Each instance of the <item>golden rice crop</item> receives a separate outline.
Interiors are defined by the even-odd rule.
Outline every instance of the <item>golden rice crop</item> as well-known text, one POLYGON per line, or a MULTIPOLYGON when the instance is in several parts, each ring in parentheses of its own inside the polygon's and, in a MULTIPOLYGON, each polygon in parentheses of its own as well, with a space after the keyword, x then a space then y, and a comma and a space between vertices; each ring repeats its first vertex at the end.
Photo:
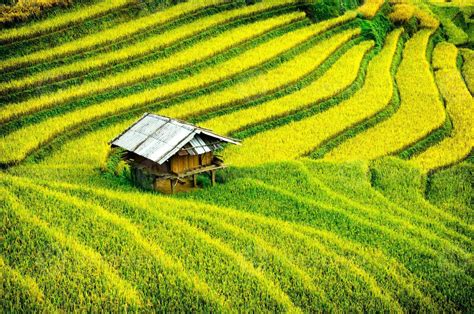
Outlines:
POLYGON ((402 150, 425 137, 435 130, 442 126, 445 121, 446 115, 443 104, 440 99, 437 88, 430 69, 430 65, 426 59, 426 51, 429 39, 434 30, 425 29, 418 32, 406 43, 403 53, 403 58, 396 75, 401 101, 398 111, 388 119, 348 140, 328 154, 327 158, 338 160, 365 159, 372 159, 383 156, 402 150))
POLYGON ((33 0, 25 1, 21 0, 11 5, 0 4, 0 23, 19 22, 27 20, 32 16, 39 16, 43 10, 56 6, 66 6, 72 3, 70 0, 33 0))
POLYGON ((393 10, 394 11, 389 14, 390 21, 391 20, 394 22, 398 22, 402 23, 406 22, 412 18, 415 12, 415 8, 412 4, 408 4, 400 3, 402 4, 397 4, 393 6, 393 10))
POLYGON ((402 30, 398 29, 387 36, 385 45, 381 52, 373 58, 368 67, 367 73, 363 87, 349 99, 326 111, 308 118, 257 134, 244 140, 243 145, 229 148, 223 152, 228 162, 237 165, 245 165, 258 164, 270 161, 287 160, 294 159, 310 152, 320 144, 356 124, 374 115, 388 105, 392 97, 393 89, 391 73, 392 60, 395 53, 402 30))
MULTIPOLYGON (((195 76, 140 93, 94 105, 83 109, 76 110, 61 116, 57 116, 39 123, 31 125, 9 134, 0 139, 0 162, 8 163, 20 160, 26 157, 29 152, 63 131, 73 126, 101 117, 154 102, 166 96, 169 97, 177 93, 212 83, 254 67, 300 44, 315 35, 331 27, 354 17, 354 13, 346 16, 316 24, 285 35, 258 46, 214 67, 210 67, 195 76)), ((249 32, 256 32, 255 25, 253 24, 246 27, 249 32)), ((241 28, 236 31, 235 37, 244 36, 241 28)), ((269 26, 286 18, 280 17, 271 22, 269 26)), ((290 14, 289 18, 298 17, 300 14, 290 14)), ((223 38, 218 37, 218 44, 223 38)))
POLYGON ((474 143, 474 100, 465 85, 456 65, 458 50, 455 45, 444 42, 437 45, 433 55, 433 62, 438 69, 435 73, 436 82, 442 95, 446 102, 446 109, 453 123, 453 133, 442 141, 413 158, 412 162, 427 171, 453 164, 466 157, 472 150, 474 143))
POLYGON ((336 35, 316 45, 305 52, 298 55, 293 59, 269 71, 263 75, 257 76, 249 80, 218 92, 194 98, 181 104, 160 110, 159 113, 165 115, 180 118, 184 118, 233 104, 233 103, 245 101, 257 95, 262 95, 271 92, 300 79, 315 69, 336 50, 342 45, 352 38, 360 33, 360 29, 346 31, 336 35))
POLYGON ((432 59, 432 66, 434 70, 443 69, 452 69, 457 68, 457 59, 459 52, 457 48, 453 45, 449 43, 445 42, 440 42, 435 48, 433 52, 432 59))
POLYGON ((137 33, 160 25, 173 20, 197 10, 225 2, 225 0, 211 0, 207 1, 191 1, 173 6, 168 9, 161 11, 136 19, 130 21, 102 31, 98 33, 92 34, 76 40, 71 41, 55 47, 38 51, 24 56, 13 58, 0 62, 0 71, 4 71, 15 68, 61 57, 75 53, 122 39, 129 37, 137 33))
POLYGON ((139 57, 158 50, 220 24, 239 18, 247 16, 270 9, 277 6, 294 2, 296 0, 280 0, 278 1, 266 2, 233 10, 223 12, 215 15, 200 19, 177 28, 139 42, 130 46, 126 46, 120 49, 109 52, 102 53, 91 58, 82 59, 75 62, 37 73, 20 79, 9 81, 4 83, 0 83, 0 93, 5 93, 10 91, 38 85, 44 82, 52 82, 65 79, 80 74, 106 66, 122 62, 131 58, 139 57))
POLYGON ((463 61, 462 70, 462 74, 468 88, 472 95, 473 93, 474 95, 474 51, 466 48, 461 49, 461 50, 464 62, 463 61))
POLYGON ((358 8, 358 12, 366 17, 371 18, 375 16, 382 5, 384 4, 385 0, 365 0, 363 5, 358 8))
POLYGON ((140 66, 119 74, 108 76, 99 80, 87 82, 81 85, 75 86, 53 93, 44 95, 21 102, 7 105, 3 107, 0 113, 0 122, 7 121, 24 114, 36 111, 88 95, 134 83, 174 70, 177 70, 183 67, 206 59, 237 45, 260 35, 280 26, 284 25, 304 17, 304 13, 297 12, 286 15, 268 19, 233 29, 211 39, 207 41, 199 43, 189 48, 179 52, 166 59, 161 59, 151 63, 147 63, 140 66))
POLYGON ((436 18, 432 12, 425 8, 419 7, 418 6, 415 10, 414 16, 416 16, 420 22, 420 26, 423 27, 435 29, 439 27, 440 22, 439 22, 438 18, 436 18))
POLYGON ((61 14, 32 24, 19 27, 5 29, 0 32, 0 41, 4 42, 18 40, 30 37, 55 30, 57 29, 66 27, 72 24, 78 24, 85 20, 114 10, 124 6, 134 1, 128 0, 103 0, 94 4, 88 5, 78 10, 74 10, 73 12, 61 14))
POLYGON ((368 42, 364 42, 352 48, 347 52, 321 77, 308 86, 292 94, 287 95, 250 108, 241 110, 206 121, 202 125, 218 133, 226 134, 263 121, 287 114, 323 100, 335 95, 345 89, 356 79, 362 59, 369 49, 373 48, 373 41, 368 42))

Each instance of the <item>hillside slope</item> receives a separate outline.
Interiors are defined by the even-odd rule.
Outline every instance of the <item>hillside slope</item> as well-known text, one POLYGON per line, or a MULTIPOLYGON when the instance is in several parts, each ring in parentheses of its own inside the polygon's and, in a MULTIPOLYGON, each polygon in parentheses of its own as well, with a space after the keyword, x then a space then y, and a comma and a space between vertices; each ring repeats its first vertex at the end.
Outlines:
POLYGON ((262 312, 374 311, 407 312, 470 312, 474 307, 474 258, 472 131, 472 51, 446 42, 450 36, 422 4, 407 19, 389 20, 404 7, 378 0, 337 2, 318 0, 313 4, 295 0, 233 1, 221 0, 205 1, 191 0, 166 7, 162 0, 149 0, 131 4, 127 1, 96 1, 89 11, 75 6, 56 15, 0 31, 0 211, 1 215, 0 238, 1 309, 5 312, 133 311, 262 312), (185 120, 243 140, 241 146, 226 147, 222 153, 229 167, 217 174, 218 185, 209 188, 207 176, 198 177, 203 188, 170 196, 140 189, 132 183, 128 166, 121 160, 121 150, 111 149, 108 142, 146 112, 151 112, 185 120))

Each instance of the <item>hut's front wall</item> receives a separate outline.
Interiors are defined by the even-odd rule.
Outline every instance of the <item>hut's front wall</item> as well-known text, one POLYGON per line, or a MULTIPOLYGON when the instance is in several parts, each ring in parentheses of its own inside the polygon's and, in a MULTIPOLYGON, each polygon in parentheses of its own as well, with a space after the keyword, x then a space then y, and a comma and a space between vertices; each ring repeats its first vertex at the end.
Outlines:
POLYGON ((170 160, 171 172, 178 174, 204 166, 209 166, 212 162, 213 156, 212 152, 210 152, 200 155, 183 155, 185 156, 176 155, 172 156, 170 160))

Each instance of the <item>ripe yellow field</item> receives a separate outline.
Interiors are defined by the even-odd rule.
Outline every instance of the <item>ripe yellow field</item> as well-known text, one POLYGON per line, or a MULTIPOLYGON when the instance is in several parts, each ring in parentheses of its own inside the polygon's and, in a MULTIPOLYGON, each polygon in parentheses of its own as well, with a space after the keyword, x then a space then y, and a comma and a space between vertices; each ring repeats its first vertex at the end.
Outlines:
POLYGON ((385 45, 381 52, 373 58, 368 67, 367 73, 363 87, 350 98, 320 114, 295 122, 291 122, 281 127, 260 133, 244 140, 243 145, 228 148, 224 153, 225 157, 230 163, 241 166, 265 163, 270 161, 291 160, 309 153, 323 142, 358 123, 374 115, 388 105, 392 97, 393 89, 393 84, 390 70, 402 30, 398 29, 387 36, 385 45))
POLYGON ((464 61, 462 68, 462 74, 469 90, 473 95, 474 93, 474 51, 469 49, 461 49, 462 54, 464 61))
POLYGON ((25 114, 54 106, 81 97, 142 81, 161 74, 182 68, 189 65, 213 56, 237 45, 267 32, 273 29, 300 19, 304 18, 304 13, 297 12, 261 21, 233 29, 213 38, 208 41, 197 44, 175 54, 169 58, 158 60, 150 64, 145 64, 125 72, 114 75, 108 76, 99 80, 88 82, 49 94, 43 95, 37 98, 32 98, 22 102, 5 105, 0 113, 0 122, 4 122, 25 114))
POLYGON ((403 53, 403 58, 396 75, 401 101, 398 111, 388 119, 346 141, 329 153, 326 159, 335 160, 373 159, 398 152, 422 139, 444 124, 446 116, 443 104, 439 97, 438 90, 433 78, 429 63, 426 59, 426 51, 429 39, 433 30, 422 30, 417 33, 406 43, 403 53))
POLYGON ((436 46, 433 56, 433 66, 436 68, 435 75, 436 82, 442 95, 446 102, 446 109, 453 123, 453 131, 451 135, 439 143, 429 148, 425 151, 413 158, 411 162, 427 171, 432 170, 453 164, 465 158, 472 150, 474 143, 474 100, 465 85, 456 64, 458 50, 453 44, 441 43, 436 46))
POLYGON ((4 71, 31 64, 59 57, 89 49, 101 44, 109 43, 117 40, 126 38, 136 33, 168 22, 181 16, 206 7, 225 2, 225 0, 211 0, 207 1, 196 1, 183 3, 175 6, 169 10, 163 11, 159 11, 152 16, 148 16, 131 21, 103 31, 97 34, 93 34, 71 42, 49 49, 39 51, 23 56, 6 60, 0 62, 0 71, 4 71))
MULTIPOLYGON (((8 163, 23 159, 32 150, 38 147, 63 131, 79 124, 122 111, 152 103, 190 89, 201 87, 254 67, 306 41, 313 36, 348 20, 352 19, 356 16, 352 13, 347 15, 310 26, 287 34, 258 46, 214 67, 209 67, 195 76, 191 76, 183 80, 179 81, 140 93, 97 104, 62 115, 54 117, 45 121, 23 128, 0 139, 0 150, 5 152, 0 158, 0 162, 8 163)), ((282 20, 298 18, 302 15, 298 13, 285 17, 279 17, 274 20, 264 21, 263 27, 270 27, 282 20)), ((257 31, 255 23, 244 28, 253 34, 257 31)), ((219 45, 220 41, 226 39, 219 36, 214 38, 217 49, 223 49, 219 45)), ((209 53, 208 49, 212 49, 208 40, 202 45, 205 52, 209 53)), ((252 35, 236 31, 235 37, 239 38, 252 35)), ((148 67, 149 72, 162 70, 162 68, 148 67)), ((17 110, 24 110, 25 108, 18 106, 17 110)), ((2 114, 9 112, 3 109, 2 114)), ((191 56, 184 54, 188 59, 191 56)), ((143 75, 138 71, 137 75, 143 75)))
POLYGON ((373 17, 377 13, 380 8, 385 2, 384 0, 365 0, 363 5, 358 8, 358 12, 369 18, 373 17))
POLYGON ((0 33, 0 41, 9 41, 18 40, 29 37, 52 31, 58 28, 64 27, 75 23, 79 23, 89 18, 112 11, 132 2, 131 0, 103 0, 95 4, 89 5, 79 10, 65 14, 62 14, 46 20, 29 25, 2 30, 0 33))
MULTIPOLYGON (((320 64, 345 43, 356 36, 360 34, 360 29, 346 31, 335 35, 317 44, 303 53, 299 54, 293 59, 288 62, 286 62, 262 75, 257 76, 249 80, 239 84, 234 85, 230 88, 207 95, 197 97, 185 102, 159 111, 159 113, 165 115, 183 119, 192 116, 204 113, 208 111, 232 105, 236 103, 247 101, 258 95, 264 95, 297 81, 317 68, 320 64)), ((271 49, 275 52, 279 50, 271 49)))
POLYGON ((255 124, 294 112, 300 109, 327 99, 339 93, 350 85, 356 79, 363 57, 373 46, 373 42, 364 42, 348 50, 324 75, 306 87, 296 92, 283 97, 272 100, 259 105, 217 117, 202 123, 203 127, 210 128, 218 133, 227 134, 249 126, 255 124))
POLYGON ((236 19, 253 15, 270 9, 282 5, 293 3, 296 0, 279 0, 277 1, 259 3, 255 5, 227 11, 188 23, 182 26, 149 38, 132 45, 108 52, 102 53, 91 58, 81 59, 75 62, 44 71, 16 80, 12 80, 4 83, 0 83, 0 94, 4 94, 13 90, 17 90, 55 81, 62 80, 106 66, 111 65, 125 61, 129 59, 145 55, 171 45, 213 27, 236 19))

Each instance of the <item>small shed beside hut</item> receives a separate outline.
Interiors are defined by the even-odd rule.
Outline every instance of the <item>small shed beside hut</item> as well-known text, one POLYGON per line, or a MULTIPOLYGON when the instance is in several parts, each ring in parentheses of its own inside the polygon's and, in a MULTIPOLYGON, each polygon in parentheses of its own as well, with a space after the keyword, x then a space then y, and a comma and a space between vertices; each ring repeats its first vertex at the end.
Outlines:
POLYGON ((146 113, 136 122, 110 142, 112 147, 120 147, 126 151, 123 158, 130 165, 132 180, 137 184, 145 188, 152 189, 167 193, 186 190, 196 186, 196 176, 201 173, 210 173, 211 181, 215 185, 215 171, 226 167, 222 159, 215 155, 215 151, 221 149, 223 143, 240 144, 239 140, 215 134, 210 130, 198 127, 188 123, 167 117, 146 113))

